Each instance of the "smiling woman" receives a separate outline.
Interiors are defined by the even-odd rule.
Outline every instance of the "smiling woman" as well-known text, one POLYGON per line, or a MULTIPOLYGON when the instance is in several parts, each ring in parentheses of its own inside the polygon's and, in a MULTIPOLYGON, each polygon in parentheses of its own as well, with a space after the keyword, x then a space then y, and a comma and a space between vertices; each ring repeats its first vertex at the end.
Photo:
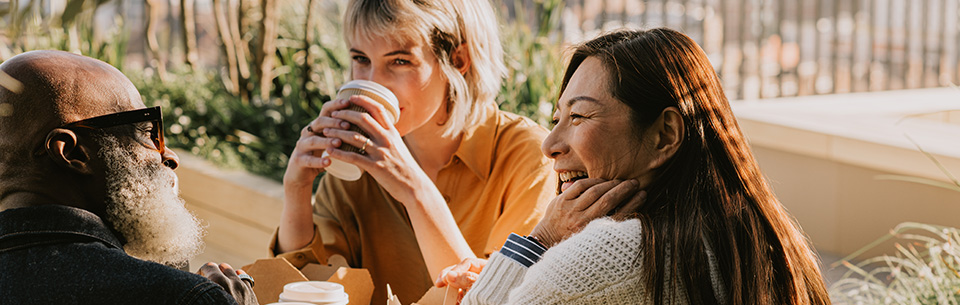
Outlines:
POLYGON ((562 183, 560 191, 564 191, 579 179, 590 177, 607 180, 620 179, 637 179, 642 187, 647 186, 652 179, 652 169, 658 164, 651 164, 657 156, 653 150, 654 141, 660 136, 673 136, 661 140, 668 141, 675 140, 676 135, 668 132, 682 132, 682 125, 678 124, 676 111, 671 109, 668 116, 673 124, 665 126, 672 128, 661 133, 657 128, 635 129, 633 118, 624 114, 632 111, 627 105, 613 98, 609 84, 610 74, 598 58, 587 58, 570 78, 558 104, 553 122, 555 127, 542 145, 543 153, 557 161, 555 167, 560 174, 562 183))
POLYGON ((659 28, 650 30, 625 30, 607 34, 578 46, 567 69, 554 118, 556 126, 541 146, 544 154, 555 160, 562 182, 562 193, 551 202, 543 219, 528 237, 513 235, 489 260, 469 259, 453 267, 437 283, 470 289, 463 304, 825 304, 829 301, 812 247, 770 190, 732 114, 717 77, 705 54, 690 38, 674 30, 659 28))
POLYGON ((419 300, 443 267, 471 257, 484 257, 497 250, 511 232, 529 233, 543 214, 547 202, 555 193, 556 176, 549 160, 537 150, 547 131, 528 119, 498 110, 494 99, 505 71, 495 14, 487 0, 355 0, 349 2, 344 18, 344 34, 351 56, 351 78, 379 83, 396 95, 401 116, 395 125, 387 123, 383 106, 362 95, 325 103, 319 116, 303 129, 284 176, 284 208, 273 250, 297 265, 325 261, 332 256, 343 256, 351 266, 370 269, 375 286, 373 299, 386 299, 386 283, 403 300, 419 300), (345 181, 327 174, 322 177, 311 207, 311 187, 315 178, 330 164, 331 158, 354 164, 366 172, 358 181, 345 181), (340 149, 344 143, 365 149, 358 153, 340 149), (350 105, 363 107, 368 113, 349 110, 350 105), (365 133, 349 130, 354 125, 365 133))

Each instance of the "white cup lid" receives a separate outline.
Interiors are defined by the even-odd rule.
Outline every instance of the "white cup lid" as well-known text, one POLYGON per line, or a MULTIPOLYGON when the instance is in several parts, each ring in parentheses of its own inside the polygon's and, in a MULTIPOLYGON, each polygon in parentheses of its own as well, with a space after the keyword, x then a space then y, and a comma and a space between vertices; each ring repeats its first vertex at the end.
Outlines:
POLYGON ((285 301, 303 301, 316 303, 321 302, 325 303, 340 302, 346 300, 348 296, 344 291, 344 287, 340 284, 336 283, 321 281, 306 281, 304 282, 297 282, 286 284, 279 298, 285 301))
MULTIPOLYGON (((360 168, 355 165, 339 160, 330 157, 331 164, 324 169, 328 173, 334 176, 343 180, 350 181, 356 181, 362 176, 363 172, 360 168)), ((325 150, 322 155, 322 157, 326 157, 329 156, 325 150)))

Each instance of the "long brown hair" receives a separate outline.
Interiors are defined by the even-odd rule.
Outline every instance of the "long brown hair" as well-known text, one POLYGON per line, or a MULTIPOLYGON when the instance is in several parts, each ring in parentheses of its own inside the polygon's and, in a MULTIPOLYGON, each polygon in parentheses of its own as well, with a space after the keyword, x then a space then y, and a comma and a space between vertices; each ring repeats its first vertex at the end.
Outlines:
POLYGON ((588 57, 598 57, 610 73, 612 97, 629 106, 638 131, 648 127, 666 107, 677 107, 683 118, 685 133, 681 146, 673 157, 657 170, 655 179, 647 189, 648 199, 637 214, 644 226, 642 267, 648 274, 644 283, 656 304, 663 303, 677 293, 677 285, 682 285, 691 304, 829 304, 829 300, 816 257, 806 237, 776 198, 762 175, 753 155, 736 122, 717 76, 701 48, 686 35, 666 28, 647 30, 625 30, 607 34, 577 46, 565 74, 562 91, 581 63, 588 57), (722 288, 715 290, 711 277, 718 275, 722 288))

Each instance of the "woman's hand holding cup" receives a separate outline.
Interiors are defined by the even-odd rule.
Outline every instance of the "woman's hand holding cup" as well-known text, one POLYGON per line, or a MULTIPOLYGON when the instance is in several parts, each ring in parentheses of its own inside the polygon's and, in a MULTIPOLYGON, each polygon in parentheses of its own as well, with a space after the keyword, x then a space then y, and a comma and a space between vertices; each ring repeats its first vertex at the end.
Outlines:
POLYGON ((324 104, 318 117, 301 130, 301 136, 291 157, 284 178, 284 184, 296 183, 312 185, 313 180, 321 171, 325 170, 337 177, 346 180, 357 180, 362 173, 359 168, 349 162, 328 158, 328 149, 343 149, 354 153, 365 154, 365 148, 373 141, 365 132, 364 126, 358 126, 340 118, 334 117, 335 113, 350 110, 355 113, 366 113, 372 111, 384 128, 391 128, 399 117, 399 105, 396 96, 387 88, 374 82, 363 80, 353 80, 343 85, 334 100, 324 104), (362 143, 355 143, 358 138, 362 143))
POLYGON ((544 216, 530 234, 548 248, 551 247, 583 229, 588 223, 595 219, 613 214, 634 212, 641 206, 646 198, 646 192, 640 188, 640 183, 636 180, 605 180, 598 178, 587 178, 575 181, 572 186, 552 200, 548 206, 544 216))
POLYGON ((356 131, 335 129, 325 129, 324 132, 327 136, 339 138, 344 143, 363 148, 363 154, 341 149, 331 149, 326 152, 333 158, 356 166, 372 175, 377 182, 399 201, 403 203, 416 202, 412 194, 406 190, 420 187, 418 183, 425 181, 430 181, 411 154, 398 130, 394 126, 395 122, 390 117, 390 112, 381 104, 366 96, 353 96, 348 100, 351 104, 364 108, 366 112, 360 112, 348 109, 331 112, 332 117, 346 121, 362 130, 366 135, 356 131))
POLYGON ((350 127, 350 123, 343 120, 331 117, 329 113, 350 107, 350 102, 345 99, 336 99, 323 104, 321 111, 317 118, 312 121, 301 130, 300 137, 288 161, 288 165, 283 178, 284 185, 298 185, 311 188, 314 180, 332 161, 328 158, 320 157, 324 151, 331 148, 336 148, 342 145, 342 140, 338 138, 325 136, 321 131, 332 128, 345 130, 350 127))

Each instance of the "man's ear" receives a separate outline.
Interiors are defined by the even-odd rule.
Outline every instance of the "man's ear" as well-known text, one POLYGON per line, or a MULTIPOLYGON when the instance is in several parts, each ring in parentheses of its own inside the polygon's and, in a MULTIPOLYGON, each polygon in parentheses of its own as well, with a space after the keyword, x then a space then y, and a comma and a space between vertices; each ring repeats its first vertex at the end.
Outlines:
POLYGON ((466 44, 467 43, 463 43, 455 49, 451 55, 451 62, 456 69, 463 75, 467 73, 470 67, 471 63, 470 57, 469 50, 466 44))
POLYGON ((654 123, 649 127, 650 131, 648 134, 652 135, 653 145, 653 152, 656 157, 652 161, 651 168, 658 168, 667 162, 679 149, 685 136, 685 129, 684 120, 677 107, 667 107, 661 113, 654 123))
POLYGON ((81 174, 87 175, 94 173, 90 166, 90 161, 91 157, 89 148, 79 143, 78 137, 74 131, 62 128, 57 128, 48 133, 45 143, 45 149, 48 155, 54 163, 81 174))

